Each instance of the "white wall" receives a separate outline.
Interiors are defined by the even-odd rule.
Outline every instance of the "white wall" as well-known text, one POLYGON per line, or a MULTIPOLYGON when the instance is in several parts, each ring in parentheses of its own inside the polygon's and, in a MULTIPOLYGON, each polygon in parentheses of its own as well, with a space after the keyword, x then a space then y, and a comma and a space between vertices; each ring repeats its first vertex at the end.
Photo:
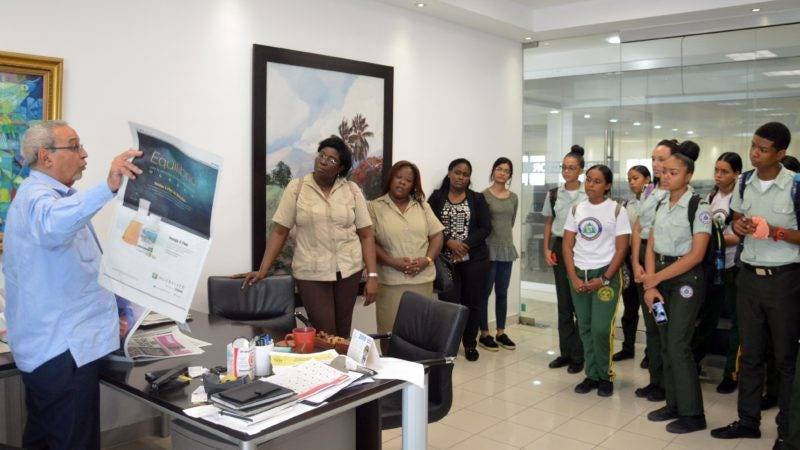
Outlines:
MULTIPOLYGON (((64 57, 64 118, 72 123, 89 152, 89 166, 77 188, 85 188, 104 180, 111 157, 130 146, 128 119, 156 127, 225 157, 214 217, 214 240, 193 306, 206 311, 205 277, 244 271, 250 268, 251 109, 252 45, 257 43, 394 66, 394 160, 409 159, 422 167, 426 192, 439 183, 451 158, 465 156, 473 162, 475 187, 486 187, 492 160, 501 155, 521 161, 522 59, 520 44, 399 8, 364 0, 304 0, 300 1, 230 0, 193 0, 117 2, 100 1, 12 0, 3 2, 4 27, 0 27, 0 50, 64 57)), ((516 267, 509 298, 509 313, 516 313, 519 301, 519 271, 516 267)), ((110 207, 98 213, 94 221, 102 239, 111 219, 110 207)), ((512 187, 519 192, 518 178, 512 187)))

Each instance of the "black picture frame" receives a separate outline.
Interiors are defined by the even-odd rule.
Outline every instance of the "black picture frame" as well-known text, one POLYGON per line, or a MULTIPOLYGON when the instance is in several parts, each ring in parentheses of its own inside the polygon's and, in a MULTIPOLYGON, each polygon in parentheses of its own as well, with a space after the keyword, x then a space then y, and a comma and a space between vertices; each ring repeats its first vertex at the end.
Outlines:
POLYGON ((268 90, 267 69, 268 63, 276 63, 380 78, 384 80, 383 107, 383 156, 382 181, 386 178, 392 163, 393 110, 393 85, 394 67, 336 57, 255 44, 253 50, 252 175, 252 270, 258 270, 265 249, 268 231, 266 194, 267 162, 265 157, 267 145, 267 94, 268 90))

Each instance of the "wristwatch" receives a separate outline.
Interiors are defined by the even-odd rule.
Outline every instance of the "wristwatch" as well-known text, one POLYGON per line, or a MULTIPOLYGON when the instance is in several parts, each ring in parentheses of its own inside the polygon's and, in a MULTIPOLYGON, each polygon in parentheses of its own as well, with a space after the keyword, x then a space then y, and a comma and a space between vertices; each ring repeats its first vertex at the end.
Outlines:
POLYGON ((602 286, 609 286, 611 281, 603 275, 600 276, 602 286))
POLYGON ((367 277, 372 278, 377 278, 379 277, 378 273, 373 272, 369 272, 367 275, 367 277))
POLYGON ((786 231, 784 228, 780 227, 776 227, 774 230, 773 235, 773 240, 776 241, 785 240, 786 236, 786 231))
POLYGON ((426 255, 425 257, 428 262, 429 266, 431 264, 433 264, 433 259, 430 257, 426 255))

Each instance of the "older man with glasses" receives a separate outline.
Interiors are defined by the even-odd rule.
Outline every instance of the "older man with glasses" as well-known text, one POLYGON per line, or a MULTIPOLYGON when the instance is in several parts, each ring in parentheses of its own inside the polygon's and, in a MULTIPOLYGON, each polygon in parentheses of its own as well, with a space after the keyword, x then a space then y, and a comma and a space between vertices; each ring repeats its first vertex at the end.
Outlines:
POLYGON ((8 212, 5 232, 4 271, 6 281, 8 338, 16 364, 21 372, 26 394, 27 420, 23 438, 24 448, 77 449, 98 449, 100 445, 98 359, 119 348, 120 323, 115 296, 97 283, 101 252, 91 219, 115 194, 126 176, 133 179, 142 171, 129 161, 142 153, 137 150, 127 150, 113 159, 106 181, 80 193, 71 186, 81 177, 87 165, 87 154, 75 130, 63 121, 35 122, 25 133, 21 151, 31 170, 30 175, 20 186, 8 212))

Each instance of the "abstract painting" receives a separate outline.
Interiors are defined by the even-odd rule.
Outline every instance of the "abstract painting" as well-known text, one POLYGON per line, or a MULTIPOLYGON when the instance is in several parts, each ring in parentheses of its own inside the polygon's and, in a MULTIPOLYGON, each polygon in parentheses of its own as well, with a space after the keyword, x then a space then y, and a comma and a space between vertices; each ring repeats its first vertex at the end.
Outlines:
MULTIPOLYGON (((348 178, 360 186, 367 200, 380 196, 383 178, 391 165, 393 68, 386 66, 278 48, 254 45, 253 124, 253 265, 260 264, 272 216, 289 181, 312 172, 319 141, 334 135, 339 136, 349 145, 353 155, 353 165, 348 178)), ((291 255, 290 244, 275 266, 279 272, 288 272, 291 255)))
POLYGON ((62 59, 5 52, 0 52, 0 232, 4 231, 6 215, 10 204, 20 184, 28 174, 30 169, 24 162, 21 152, 21 141, 31 121, 42 120, 59 119, 61 112, 62 59))

